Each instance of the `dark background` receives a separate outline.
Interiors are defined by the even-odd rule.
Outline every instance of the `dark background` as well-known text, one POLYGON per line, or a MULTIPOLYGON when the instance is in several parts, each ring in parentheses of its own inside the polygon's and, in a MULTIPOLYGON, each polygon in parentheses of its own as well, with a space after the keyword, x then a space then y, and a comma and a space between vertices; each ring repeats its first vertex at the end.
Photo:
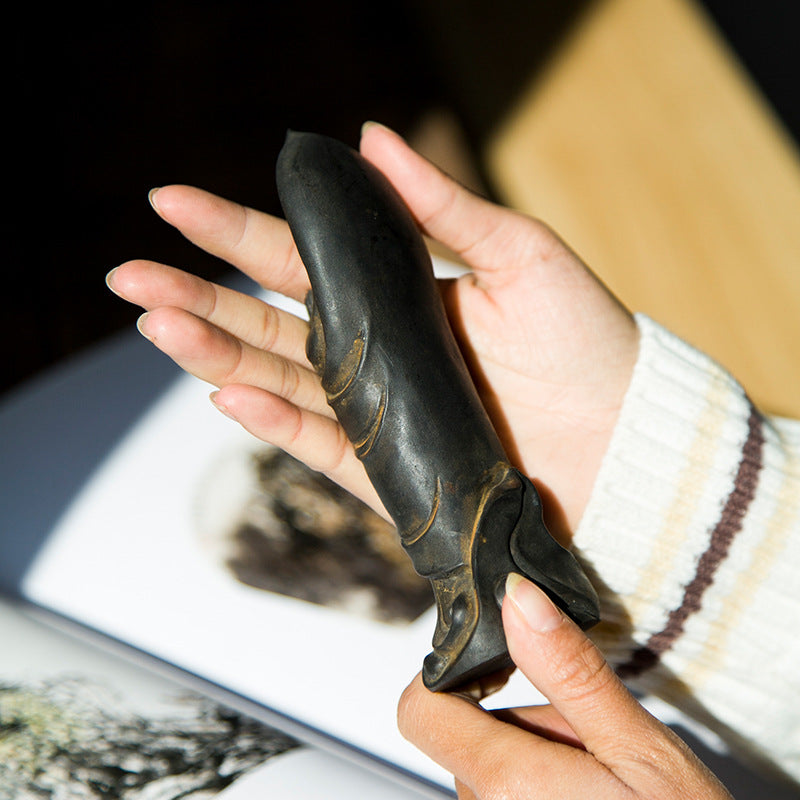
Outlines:
MULTIPOLYGON (((454 109, 472 146, 478 145, 589 0, 370 0, 216 3, 169 0, 162 2, 114 3, 103 16, 103 7, 22 8, 16 26, 7 28, 13 41, 5 126, 12 135, 6 154, 7 244, 3 274, 4 301, 0 324, 0 394, 52 364, 133 323, 139 312, 109 294, 102 279, 108 270, 129 258, 152 258, 214 278, 224 272, 222 264, 196 250, 156 217, 146 200, 149 188, 171 182, 191 183, 273 213, 279 213, 272 169, 287 127, 319 131, 355 144, 362 121, 375 118, 407 134, 430 108, 454 109)), ((793 3, 776 1, 710 0, 704 3, 795 137, 800 129, 800 107, 796 89, 800 68, 793 3)))

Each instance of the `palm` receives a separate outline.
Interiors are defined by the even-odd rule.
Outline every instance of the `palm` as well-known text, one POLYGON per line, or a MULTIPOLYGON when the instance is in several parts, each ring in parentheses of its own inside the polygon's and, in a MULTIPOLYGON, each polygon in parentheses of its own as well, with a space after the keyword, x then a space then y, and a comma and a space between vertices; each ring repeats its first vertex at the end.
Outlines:
POLYGON ((551 496, 550 507, 557 497, 566 518, 567 529, 575 528, 615 421, 635 356, 635 333, 631 319, 567 248, 541 228, 537 233, 553 243, 551 252, 538 254, 517 269, 507 269, 499 285, 482 286, 469 277, 445 293, 451 318, 485 404, 511 458, 551 496))

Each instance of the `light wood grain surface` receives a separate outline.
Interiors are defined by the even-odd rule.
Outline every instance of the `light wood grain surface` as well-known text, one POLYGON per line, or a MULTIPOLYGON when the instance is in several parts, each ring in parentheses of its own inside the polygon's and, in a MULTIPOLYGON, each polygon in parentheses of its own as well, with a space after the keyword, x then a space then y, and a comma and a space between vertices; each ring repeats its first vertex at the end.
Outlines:
POLYGON ((484 160, 505 203, 543 218, 562 234, 630 309, 647 313, 719 360, 740 379, 753 398, 767 410, 800 417, 800 160, 795 146, 709 20, 690 0, 602 0, 579 22, 544 73, 536 77, 487 147, 484 160))

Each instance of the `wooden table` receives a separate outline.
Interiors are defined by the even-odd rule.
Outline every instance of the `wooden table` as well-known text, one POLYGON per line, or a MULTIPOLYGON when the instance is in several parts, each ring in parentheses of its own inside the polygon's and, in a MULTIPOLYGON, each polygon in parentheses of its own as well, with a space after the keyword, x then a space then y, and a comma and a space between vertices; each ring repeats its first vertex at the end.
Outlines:
POLYGON ((719 360, 737 376, 757 403, 771 411, 800 417, 800 159, 795 145, 704 13, 691 0, 601 0, 582 17, 489 140, 482 155, 495 189, 505 203, 543 218, 561 233, 631 310, 644 311, 719 360))

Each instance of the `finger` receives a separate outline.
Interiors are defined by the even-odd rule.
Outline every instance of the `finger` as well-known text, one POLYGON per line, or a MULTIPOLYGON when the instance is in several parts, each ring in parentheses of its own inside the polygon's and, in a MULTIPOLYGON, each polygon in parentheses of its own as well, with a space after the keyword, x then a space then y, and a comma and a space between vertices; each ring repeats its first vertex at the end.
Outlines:
POLYGON ((500 279, 501 275, 548 255, 561 244, 557 237, 542 223, 492 203, 472 193, 410 148, 399 135, 381 125, 373 123, 365 125, 361 140, 361 152, 387 176, 400 193, 425 233, 438 240, 455 252, 474 268, 481 279, 490 283, 500 279))
POLYGON ((164 306, 180 308, 226 331, 234 337, 258 349, 267 350, 309 367, 305 353, 305 341, 308 329, 307 323, 290 313, 273 307, 257 298, 220 286, 175 268, 148 261, 132 261, 121 265, 110 272, 106 279, 109 288, 123 299, 149 310, 164 306))
POLYGON ((542 738, 515 726, 506 724, 473 702, 454 694, 429 692, 418 675, 404 692, 398 707, 398 726, 404 736, 453 775, 457 783, 463 784, 478 797, 534 797, 549 798, 618 796, 609 790, 619 790, 619 782, 587 752, 542 738))
POLYGON ((572 729, 584 746, 602 761, 605 750, 635 743, 621 741, 625 735, 634 740, 649 728, 651 717, 627 690, 595 646, 575 624, 559 611, 546 595, 531 582, 513 573, 508 579, 502 613, 505 632, 512 659, 531 682, 550 702, 572 729))
POLYGON ((334 414, 327 401, 318 376, 310 369, 305 368, 290 360, 256 348, 241 341, 206 321, 178 308, 162 307, 141 316, 138 323, 139 331, 157 347, 168 355, 183 369, 201 379, 219 387, 232 383, 244 383, 262 388, 315 413, 333 418, 334 414))
POLYGON ((402 735, 448 771, 459 781, 470 787, 475 786, 479 762, 473 755, 506 735, 511 729, 482 709, 477 702, 460 695, 430 692, 422 682, 421 676, 417 675, 401 696, 398 706, 398 726, 402 735))
POLYGON ((158 214, 196 245, 236 267, 265 287, 302 300, 309 288, 308 278, 285 221, 192 187, 173 184, 150 191, 150 202, 158 214))
POLYGON ((583 748, 583 744, 569 725, 555 708, 549 704, 544 705, 502 709, 496 709, 491 712, 497 719, 525 730, 552 741, 567 744, 573 747, 583 748))
POLYGON ((235 420, 256 437, 285 451, 313 469, 322 473, 360 499, 388 521, 389 517, 376 493, 341 426, 331 417, 300 408, 288 401, 265 390, 245 385, 229 385, 212 394, 212 401, 225 414, 235 420))

